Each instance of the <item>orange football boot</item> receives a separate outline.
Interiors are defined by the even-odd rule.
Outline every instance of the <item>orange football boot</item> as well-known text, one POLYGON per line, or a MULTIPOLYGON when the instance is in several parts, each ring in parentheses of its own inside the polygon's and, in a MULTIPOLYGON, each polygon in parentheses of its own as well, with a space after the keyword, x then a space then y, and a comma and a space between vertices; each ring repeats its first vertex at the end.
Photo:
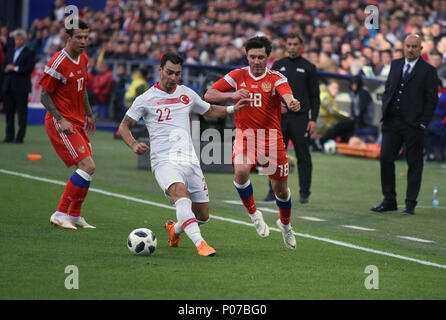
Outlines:
POLYGON ((203 239, 202 241, 198 247, 197 248, 199 255, 204 256, 214 256, 216 252, 213 248, 208 245, 203 239))
POLYGON ((177 247, 180 240, 180 236, 175 234, 175 230, 174 225, 175 227, 175 222, 171 220, 168 220, 165 225, 165 227, 170 236, 169 245, 171 247, 177 247))

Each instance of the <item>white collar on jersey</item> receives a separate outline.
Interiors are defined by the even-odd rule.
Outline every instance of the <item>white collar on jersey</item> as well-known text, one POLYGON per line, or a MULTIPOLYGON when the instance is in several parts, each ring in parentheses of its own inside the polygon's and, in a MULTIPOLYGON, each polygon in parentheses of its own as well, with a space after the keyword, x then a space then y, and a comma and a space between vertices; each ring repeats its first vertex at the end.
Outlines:
POLYGON ((256 77, 252 74, 249 66, 247 67, 248 69, 249 75, 255 80, 257 81, 265 77, 267 73, 268 68, 265 67, 265 72, 261 75, 257 77, 256 77))
POLYGON ((68 53, 65 49, 64 47, 62 50, 64 53, 73 63, 78 64, 79 64, 80 58, 80 54, 77 59, 78 60, 74 60, 68 53))

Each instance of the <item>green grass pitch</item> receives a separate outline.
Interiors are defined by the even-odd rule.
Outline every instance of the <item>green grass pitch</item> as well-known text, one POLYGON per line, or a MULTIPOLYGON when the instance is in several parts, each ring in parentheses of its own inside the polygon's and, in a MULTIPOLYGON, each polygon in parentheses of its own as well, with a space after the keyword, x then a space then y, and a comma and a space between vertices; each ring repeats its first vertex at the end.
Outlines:
MULTIPOLYGON (((170 205, 150 172, 137 169, 137 158, 121 141, 113 139, 111 133, 97 132, 91 137, 97 169, 82 211, 88 222, 98 229, 71 231, 53 227, 49 223, 49 218, 56 208, 66 182, 75 169, 65 167, 52 148, 42 126, 29 126, 25 144, 0 144, 0 299, 72 299, 229 300, 233 299, 264 300, 317 299, 446 299, 446 170, 438 163, 426 163, 416 216, 403 216, 401 212, 404 201, 407 165, 402 161, 397 163, 397 188, 400 211, 378 215, 368 211, 381 200, 378 161, 336 155, 313 154, 313 183, 310 204, 298 204, 298 181, 296 171, 290 175, 289 183, 293 198, 292 224, 297 236, 297 250, 291 251, 284 246, 280 233, 275 230, 265 239, 258 237, 243 206, 226 201, 239 201, 230 174, 205 173, 211 200, 211 221, 202 227, 203 237, 218 251, 215 257, 200 257, 189 239, 184 234, 178 248, 170 248, 164 224, 167 219, 175 219, 175 210, 157 205, 170 205), (139 227, 148 227, 154 231, 158 239, 158 247, 151 257, 133 257, 126 247, 126 239, 130 231, 139 227), (77 266, 79 289, 67 289, 65 285, 70 273, 65 273, 67 266, 77 266), (378 289, 367 289, 367 266, 377 266, 378 289), (438 185, 440 192, 440 209, 430 208, 433 185, 438 185), (26 156, 32 153, 42 154, 40 161, 31 161, 26 156)), ((261 202, 267 191, 267 177, 252 174, 255 198, 272 230, 278 216, 275 204, 261 202)), ((5 124, 1 122, 0 132, 4 132, 5 124)))

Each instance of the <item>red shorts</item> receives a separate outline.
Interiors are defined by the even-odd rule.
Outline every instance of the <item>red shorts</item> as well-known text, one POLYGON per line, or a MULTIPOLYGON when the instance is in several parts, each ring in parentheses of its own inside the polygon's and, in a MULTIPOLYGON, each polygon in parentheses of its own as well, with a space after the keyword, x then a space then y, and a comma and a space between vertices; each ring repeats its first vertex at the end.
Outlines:
POLYGON ((250 164, 253 171, 259 163, 262 167, 262 173, 269 176, 273 180, 287 180, 289 172, 289 165, 285 147, 282 139, 275 141, 272 146, 268 143, 264 144, 246 137, 240 136, 236 136, 233 147, 233 153, 232 158, 233 164, 250 164))
POLYGON ((71 167, 88 156, 92 156, 91 144, 84 128, 73 125, 74 134, 64 134, 60 129, 54 118, 45 118, 45 127, 50 140, 56 152, 66 165, 67 167, 71 167))

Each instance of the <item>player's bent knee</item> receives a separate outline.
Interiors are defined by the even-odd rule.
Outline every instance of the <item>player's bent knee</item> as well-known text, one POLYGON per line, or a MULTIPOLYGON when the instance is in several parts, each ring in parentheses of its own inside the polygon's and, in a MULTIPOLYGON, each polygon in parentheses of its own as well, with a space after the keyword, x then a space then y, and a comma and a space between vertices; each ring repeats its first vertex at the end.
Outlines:
POLYGON ((77 164, 77 166, 78 168, 84 171, 90 175, 93 175, 95 172, 95 164, 92 160, 90 161, 84 161, 85 159, 81 161, 77 164))
POLYGON ((166 192, 166 195, 174 202, 181 198, 189 198, 189 196, 186 188, 184 184, 182 183, 173 183, 173 184, 169 186, 166 192))

